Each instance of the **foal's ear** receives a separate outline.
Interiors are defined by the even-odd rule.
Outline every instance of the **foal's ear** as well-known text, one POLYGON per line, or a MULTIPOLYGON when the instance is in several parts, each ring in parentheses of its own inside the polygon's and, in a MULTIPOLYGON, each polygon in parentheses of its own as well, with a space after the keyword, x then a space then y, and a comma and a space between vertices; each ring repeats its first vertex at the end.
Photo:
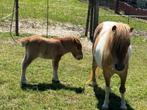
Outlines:
POLYGON ((79 43, 79 38, 77 37, 73 37, 74 43, 79 43))
POLYGON ((115 32, 117 28, 115 24, 112 28, 112 31, 115 32))

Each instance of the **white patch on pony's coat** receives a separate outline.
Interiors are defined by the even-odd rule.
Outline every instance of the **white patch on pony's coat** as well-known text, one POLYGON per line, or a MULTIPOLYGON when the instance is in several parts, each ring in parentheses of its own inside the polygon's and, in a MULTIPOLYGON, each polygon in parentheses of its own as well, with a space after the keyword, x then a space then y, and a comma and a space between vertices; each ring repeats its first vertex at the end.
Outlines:
POLYGON ((130 60, 131 55, 132 47, 131 44, 128 48, 128 54, 130 60))
POLYGON ((100 38, 95 50, 94 56, 97 64, 101 69, 102 67, 102 60, 104 48, 106 44, 106 42, 109 37, 109 35, 108 35, 111 30, 112 32, 112 28, 116 23, 117 22, 113 22, 107 21, 103 23, 103 27, 102 30, 99 35, 100 38))

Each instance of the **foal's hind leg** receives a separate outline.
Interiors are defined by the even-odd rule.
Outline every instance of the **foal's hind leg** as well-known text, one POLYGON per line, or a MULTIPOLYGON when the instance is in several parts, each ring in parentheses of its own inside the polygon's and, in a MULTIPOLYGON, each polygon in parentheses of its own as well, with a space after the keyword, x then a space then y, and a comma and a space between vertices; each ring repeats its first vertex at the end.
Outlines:
POLYGON ((53 70, 53 75, 52 82, 55 83, 60 83, 58 76, 58 70, 59 62, 61 58, 61 56, 60 56, 56 57, 56 58, 52 60, 53 70))
POLYGON ((96 69, 98 68, 94 58, 93 59, 92 66, 92 70, 90 74, 89 79, 89 80, 85 83, 89 85, 96 86, 97 85, 96 80, 96 69))
POLYGON ((26 77, 25 73, 26 75, 26 70, 29 65, 33 60, 34 58, 29 55, 26 53, 22 63, 22 69, 21 82, 21 87, 22 85, 27 83, 26 77))

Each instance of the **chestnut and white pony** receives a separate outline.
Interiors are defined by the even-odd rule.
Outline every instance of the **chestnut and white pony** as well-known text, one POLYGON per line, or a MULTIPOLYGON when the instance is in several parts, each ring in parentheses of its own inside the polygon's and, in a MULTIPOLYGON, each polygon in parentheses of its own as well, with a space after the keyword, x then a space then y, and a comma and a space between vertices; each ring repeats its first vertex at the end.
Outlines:
POLYGON ((102 68, 106 86, 105 91, 105 98, 104 102, 102 106, 103 109, 108 109, 109 100, 110 86, 110 80, 113 73, 117 73, 119 75, 121 83, 120 86, 119 90, 121 94, 121 109, 127 109, 126 103, 124 98, 124 94, 126 90, 125 88, 125 84, 128 70, 129 60, 131 52, 131 48, 130 41, 131 34, 133 30, 133 28, 131 28, 126 24, 118 22, 115 22, 107 21, 98 25, 98 26, 95 31, 93 43, 93 56, 92 71, 88 83, 91 83, 91 81, 93 85, 96 85, 96 76, 95 74, 97 67, 102 68))

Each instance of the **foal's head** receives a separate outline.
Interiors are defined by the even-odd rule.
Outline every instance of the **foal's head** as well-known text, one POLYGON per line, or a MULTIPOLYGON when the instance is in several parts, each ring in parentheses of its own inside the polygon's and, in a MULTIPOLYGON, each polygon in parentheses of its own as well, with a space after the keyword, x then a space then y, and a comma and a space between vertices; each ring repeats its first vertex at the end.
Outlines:
POLYGON ((73 46, 71 48, 71 52, 74 57, 78 60, 82 59, 83 57, 82 47, 81 43, 78 38, 73 38, 73 42, 72 40, 73 44, 73 46))
POLYGON ((127 24, 119 23, 118 24, 113 26, 112 29, 113 33, 114 33, 112 37, 112 46, 111 50, 113 59, 115 59, 114 66, 116 70, 121 71, 123 70, 128 63, 128 59, 130 52, 129 54, 130 46, 130 39, 131 33, 133 30, 133 28, 130 28, 127 24))

